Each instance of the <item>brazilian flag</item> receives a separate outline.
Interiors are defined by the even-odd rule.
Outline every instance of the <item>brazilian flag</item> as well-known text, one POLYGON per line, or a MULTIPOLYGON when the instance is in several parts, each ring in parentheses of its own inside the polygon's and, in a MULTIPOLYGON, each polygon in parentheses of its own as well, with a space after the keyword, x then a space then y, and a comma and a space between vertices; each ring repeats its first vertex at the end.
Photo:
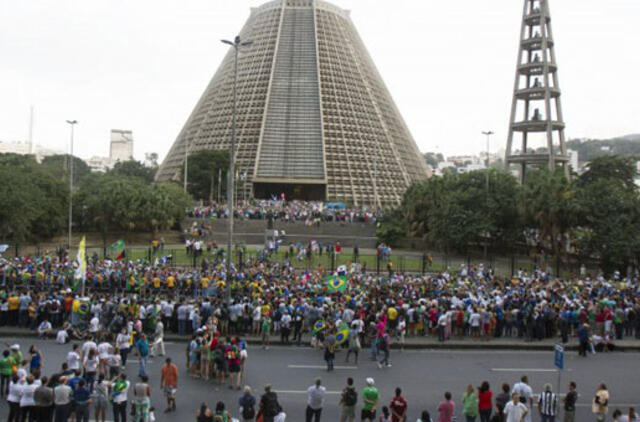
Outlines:
POLYGON ((336 334, 336 344, 340 345, 347 341, 349 336, 349 329, 348 324, 344 323, 339 326, 339 327, 336 334))
POLYGON ((340 275, 338 276, 329 276, 327 279, 327 287, 330 292, 344 292, 347 288, 347 281, 345 275, 340 275))
POLYGON ((313 327, 314 334, 315 333, 322 331, 325 327, 325 321, 321 319, 317 321, 316 322, 313 327))

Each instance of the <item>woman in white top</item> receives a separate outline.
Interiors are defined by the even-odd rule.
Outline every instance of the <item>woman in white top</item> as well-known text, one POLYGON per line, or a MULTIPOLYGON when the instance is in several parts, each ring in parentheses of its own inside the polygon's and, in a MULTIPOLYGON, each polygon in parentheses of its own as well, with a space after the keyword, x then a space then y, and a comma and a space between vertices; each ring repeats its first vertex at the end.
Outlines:
POLYGON ((22 387, 24 380, 20 380, 18 376, 14 375, 9 385, 9 391, 7 397, 9 407, 9 411, 8 422, 18 422, 20 419, 20 395, 22 387))
POLYGON ((120 334, 116 338, 116 345, 118 349, 119 349, 123 367, 126 366, 127 355, 128 355, 130 348, 130 334, 128 334, 127 329, 123 328, 120 334))
POLYGON ((99 362, 99 359, 95 349, 90 349, 87 356, 85 356, 83 363, 85 379, 90 392, 93 393, 94 384, 96 377, 97 370, 99 362))
POLYGON ((22 387, 20 390, 20 405, 21 421, 34 420, 36 416, 35 411, 35 402, 34 397, 35 389, 39 386, 34 381, 34 376, 30 374, 26 379, 26 383, 22 385, 22 387))

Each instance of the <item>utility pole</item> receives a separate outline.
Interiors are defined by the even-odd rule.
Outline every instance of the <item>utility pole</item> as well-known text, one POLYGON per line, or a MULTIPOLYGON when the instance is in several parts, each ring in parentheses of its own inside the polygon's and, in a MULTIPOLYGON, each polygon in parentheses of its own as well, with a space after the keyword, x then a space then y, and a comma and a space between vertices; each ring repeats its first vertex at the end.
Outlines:
POLYGON ((73 183, 73 156, 74 134, 74 126, 79 122, 76 120, 65 120, 70 126, 70 143, 69 166, 69 193, 68 216, 68 250, 72 249, 71 248, 72 228, 72 205, 73 183))
POLYGON ((238 52, 240 47, 250 45, 253 41, 241 41, 240 37, 236 36, 234 41, 222 40, 223 43, 230 45, 234 48, 234 69, 233 92, 232 129, 232 133, 230 149, 230 164, 228 182, 227 203, 228 209, 228 234, 227 257, 226 268, 227 276, 226 291, 225 293, 227 304, 230 304, 230 285, 232 281, 232 251, 234 220, 235 162, 236 123, 237 105, 238 62, 238 52))

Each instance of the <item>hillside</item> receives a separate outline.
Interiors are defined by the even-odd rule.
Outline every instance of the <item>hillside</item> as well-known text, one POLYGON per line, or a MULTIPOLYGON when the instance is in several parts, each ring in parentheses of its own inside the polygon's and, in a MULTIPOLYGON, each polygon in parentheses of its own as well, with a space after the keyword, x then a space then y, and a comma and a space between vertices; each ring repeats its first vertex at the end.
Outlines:
POLYGON ((616 138, 604 140, 593 139, 581 140, 571 140, 567 142, 567 148, 578 152, 580 162, 590 161, 597 156, 608 155, 640 156, 640 134, 632 134, 616 138))

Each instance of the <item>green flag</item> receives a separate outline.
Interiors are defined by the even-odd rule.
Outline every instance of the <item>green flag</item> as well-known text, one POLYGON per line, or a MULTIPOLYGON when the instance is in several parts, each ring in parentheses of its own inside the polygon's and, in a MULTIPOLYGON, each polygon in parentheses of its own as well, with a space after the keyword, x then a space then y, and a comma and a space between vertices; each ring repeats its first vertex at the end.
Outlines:
POLYGON ((115 261, 116 260, 120 260, 124 259, 125 247, 125 243, 123 239, 120 239, 114 243, 109 247, 110 255, 114 256, 115 261))
POLYGON ((347 288, 347 281, 345 275, 333 276, 334 275, 327 277, 327 287, 330 292, 344 292, 347 288))

